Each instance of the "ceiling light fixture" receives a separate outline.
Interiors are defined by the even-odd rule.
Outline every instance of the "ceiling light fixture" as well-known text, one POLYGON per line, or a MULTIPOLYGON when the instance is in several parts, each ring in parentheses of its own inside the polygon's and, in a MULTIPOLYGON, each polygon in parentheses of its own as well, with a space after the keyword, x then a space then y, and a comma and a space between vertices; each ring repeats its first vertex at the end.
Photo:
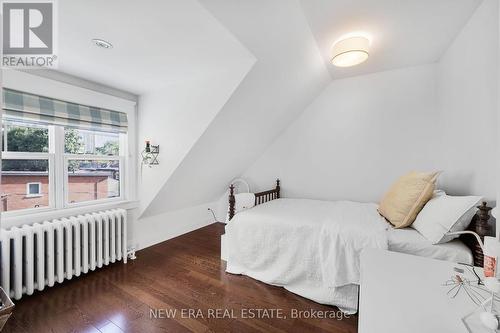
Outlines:
POLYGON ((100 39, 92 39, 92 43, 96 45, 98 47, 106 49, 110 49, 114 47, 113 46, 110 42, 100 39))
POLYGON ((331 60, 332 64, 338 67, 348 67, 352 66, 357 65, 367 60, 369 55, 368 51, 370 43, 370 41, 367 37, 359 36, 354 36, 346 38, 340 40, 333 45, 332 52, 332 58, 331 60))

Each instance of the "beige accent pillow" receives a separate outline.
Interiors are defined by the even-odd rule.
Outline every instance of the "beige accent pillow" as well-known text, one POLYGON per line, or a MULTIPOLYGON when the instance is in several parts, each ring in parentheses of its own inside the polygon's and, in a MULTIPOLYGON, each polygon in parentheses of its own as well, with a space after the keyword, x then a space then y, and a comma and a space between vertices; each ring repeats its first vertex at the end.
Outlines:
POLYGON ((414 221, 421 210, 428 201, 432 198, 435 185, 439 172, 418 172, 412 171, 398 179, 391 187, 382 199, 379 205, 378 211, 383 216, 393 225, 397 228, 402 228, 410 226, 414 221))

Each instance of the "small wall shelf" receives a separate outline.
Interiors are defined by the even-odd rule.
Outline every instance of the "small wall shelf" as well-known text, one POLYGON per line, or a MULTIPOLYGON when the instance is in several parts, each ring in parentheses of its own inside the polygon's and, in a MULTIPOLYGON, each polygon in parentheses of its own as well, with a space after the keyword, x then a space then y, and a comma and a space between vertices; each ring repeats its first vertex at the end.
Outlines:
POLYGON ((142 159, 142 163, 146 165, 152 166, 155 165, 159 165, 159 158, 158 160, 159 152, 159 145, 151 145, 144 149, 141 153, 142 159))

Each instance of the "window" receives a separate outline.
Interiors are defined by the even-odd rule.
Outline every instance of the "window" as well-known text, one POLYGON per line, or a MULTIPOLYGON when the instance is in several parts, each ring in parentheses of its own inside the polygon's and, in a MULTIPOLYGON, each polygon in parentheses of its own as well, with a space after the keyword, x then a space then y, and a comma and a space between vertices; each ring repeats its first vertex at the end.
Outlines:
POLYGON ((26 186, 26 196, 29 197, 38 197, 43 196, 42 192, 41 191, 42 183, 38 182, 36 183, 27 183, 26 186))
POLYGON ((67 202, 71 204, 120 197, 120 142, 118 133, 107 133, 65 128, 65 168, 67 172, 66 187, 67 202))
POLYGON ((53 159, 49 153, 49 130, 48 126, 32 123, 4 120, 2 124, 2 166, 0 201, 0 211, 5 212, 7 211, 46 208, 50 207, 53 203, 48 192, 48 185, 51 180, 52 163, 53 159), (39 184, 38 190, 29 184, 39 184))
POLYGON ((26 152, 47 153, 49 149, 48 127, 41 124, 4 120, 2 130, 3 141, 2 142, 2 152, 26 152))
POLYGON ((0 211, 7 212, 25 213, 42 209, 57 209, 123 199, 123 191, 124 183, 122 177, 124 170, 124 145, 126 141, 126 133, 99 131, 59 125, 46 125, 40 122, 5 119, 2 122, 2 170, 0 198, 0 211))

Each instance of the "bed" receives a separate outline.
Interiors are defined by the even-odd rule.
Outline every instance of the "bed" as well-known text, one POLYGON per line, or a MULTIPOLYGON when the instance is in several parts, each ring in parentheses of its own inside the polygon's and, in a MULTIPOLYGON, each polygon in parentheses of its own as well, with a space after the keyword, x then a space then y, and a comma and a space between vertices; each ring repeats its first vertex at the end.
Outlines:
MULTIPOLYGON (((362 250, 368 248, 376 248, 468 264, 477 264, 482 254, 477 246, 469 239, 461 240, 457 239, 445 244, 433 245, 412 228, 395 229, 378 213, 376 204, 347 201, 327 201, 300 199, 280 199, 280 184, 278 179, 276 188, 255 194, 255 207, 235 214, 234 188, 230 187, 229 206, 229 222, 226 226, 226 232, 223 236, 222 252, 227 264, 226 269, 228 273, 246 275, 266 283, 283 287, 292 292, 317 302, 337 306, 346 313, 356 313, 358 304, 359 268, 359 255, 362 250)), ((470 227, 480 234, 486 231, 483 220, 475 218, 470 227)))

